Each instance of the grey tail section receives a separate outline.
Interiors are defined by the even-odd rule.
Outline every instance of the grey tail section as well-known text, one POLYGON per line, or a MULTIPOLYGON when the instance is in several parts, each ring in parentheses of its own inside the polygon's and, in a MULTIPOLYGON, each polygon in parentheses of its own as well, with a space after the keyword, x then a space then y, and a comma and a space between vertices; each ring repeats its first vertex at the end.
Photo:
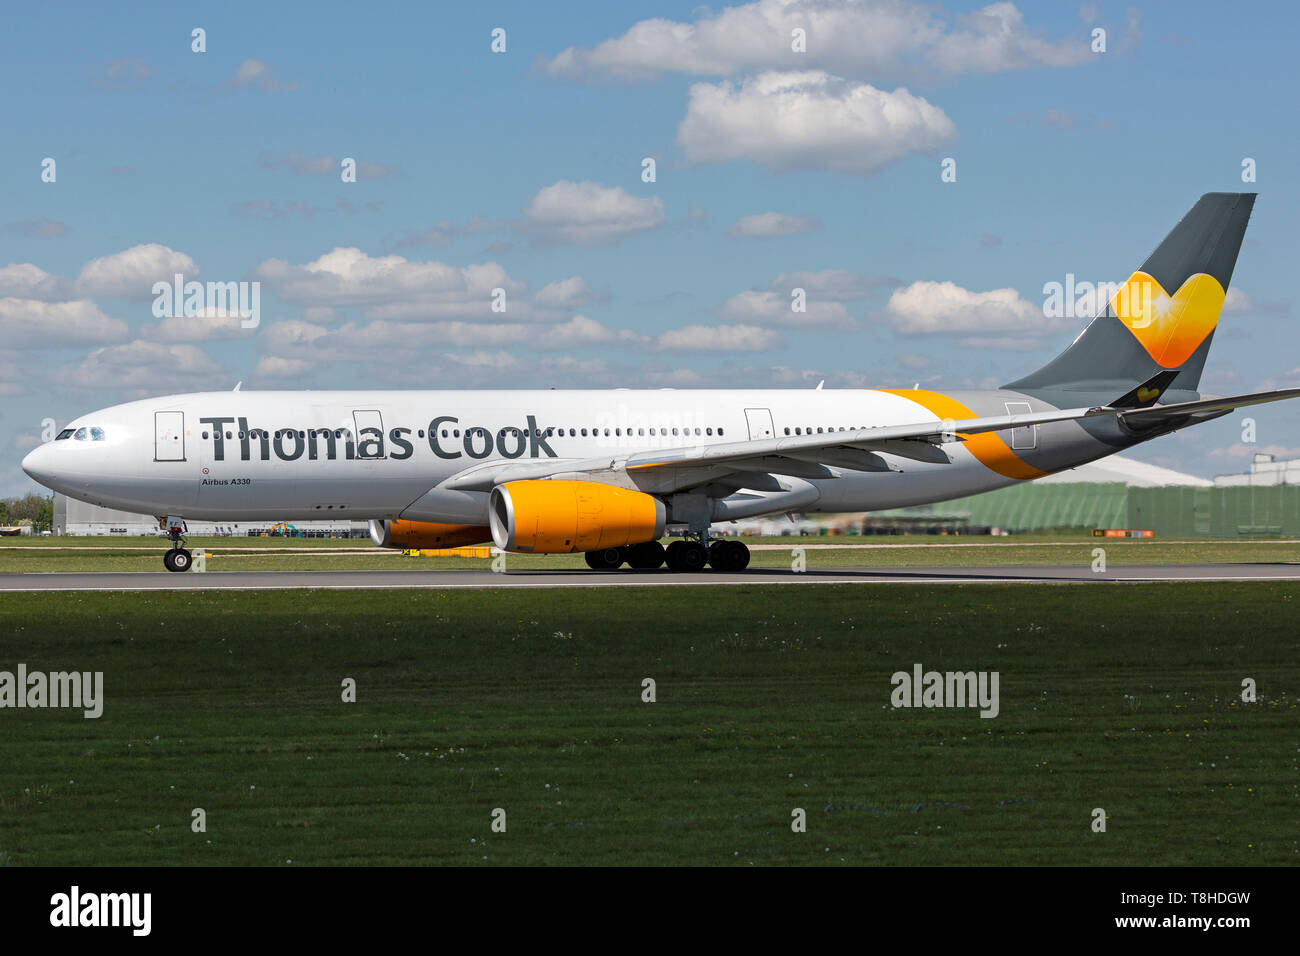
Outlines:
MULTIPOLYGON (((1046 366, 1002 388, 1034 395, 1061 407, 1105 403, 1134 390, 1166 369, 1155 361, 1133 333, 1116 315, 1110 301, 1068 348, 1046 366)), ((1187 279, 1201 272, 1216 279, 1226 294, 1255 199, 1255 193, 1209 193, 1202 196, 1139 268, 1156 280, 1171 297, 1187 279)), ((1213 336, 1212 330, 1160 391, 1171 401, 1194 400, 1213 336)))

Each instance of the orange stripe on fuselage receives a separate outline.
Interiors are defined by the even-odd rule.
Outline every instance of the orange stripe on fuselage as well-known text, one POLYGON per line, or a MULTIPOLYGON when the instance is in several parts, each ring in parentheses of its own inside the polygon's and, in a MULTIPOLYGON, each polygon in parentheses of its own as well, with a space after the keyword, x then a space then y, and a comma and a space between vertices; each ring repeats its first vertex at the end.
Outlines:
MULTIPOLYGON (((965 435, 963 445, 971 454, 987 468, 1005 477, 1023 480, 1036 479, 1049 474, 1028 464, 1018 457, 996 431, 971 435, 965 435)), ((925 408, 942 420, 960 420, 980 417, 972 410, 963 404, 943 394, 926 390, 897 390, 881 389, 881 391, 907 399, 925 408)))

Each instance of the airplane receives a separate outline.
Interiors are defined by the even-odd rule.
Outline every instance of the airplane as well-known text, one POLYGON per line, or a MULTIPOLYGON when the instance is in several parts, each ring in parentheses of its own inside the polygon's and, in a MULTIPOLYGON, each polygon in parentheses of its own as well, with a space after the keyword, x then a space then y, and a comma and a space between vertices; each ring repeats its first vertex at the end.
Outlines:
POLYGON ((766 514, 881 510, 969 496, 1069 469, 1247 406, 1300 396, 1297 388, 1220 398, 1203 396, 1197 390, 1255 198, 1251 192, 1204 194, 1063 353, 1035 372, 994 390, 854 389, 243 391, 183 394, 126 403, 79 417, 22 461, 24 472, 46 487, 104 507, 156 515, 171 541, 163 566, 182 573, 193 563, 183 537, 186 519, 291 521, 341 517, 368 520, 375 545, 394 548, 446 547, 489 542, 510 553, 584 553, 591 569, 744 570, 749 549, 734 537, 713 535, 713 525, 766 514))

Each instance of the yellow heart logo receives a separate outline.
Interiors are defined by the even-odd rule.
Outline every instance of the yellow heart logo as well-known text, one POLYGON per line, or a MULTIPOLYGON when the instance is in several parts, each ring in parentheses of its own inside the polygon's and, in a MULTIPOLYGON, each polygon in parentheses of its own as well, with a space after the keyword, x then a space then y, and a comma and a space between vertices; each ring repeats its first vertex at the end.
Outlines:
POLYGON ((1198 273, 1188 278, 1172 297, 1153 277, 1138 271, 1123 285, 1111 300, 1112 309, 1121 322, 1131 331, 1153 360, 1165 368, 1177 368, 1186 362, 1216 326, 1226 295, 1217 280, 1205 273, 1198 273))
POLYGON ((1145 402, 1152 401, 1160 395, 1160 389, 1148 389, 1144 387, 1140 387, 1137 392, 1138 401, 1145 402))

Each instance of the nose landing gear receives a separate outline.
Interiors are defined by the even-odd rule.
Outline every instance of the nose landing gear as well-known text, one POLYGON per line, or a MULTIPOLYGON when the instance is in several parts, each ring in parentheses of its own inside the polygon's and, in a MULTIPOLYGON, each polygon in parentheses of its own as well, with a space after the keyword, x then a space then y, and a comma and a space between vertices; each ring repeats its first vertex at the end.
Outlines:
POLYGON ((166 569, 170 572, 184 572, 189 570, 192 564, 192 557, 190 552, 183 547, 185 541, 181 535, 187 530, 183 518, 172 516, 168 516, 160 521, 160 525, 168 532, 171 542, 171 548, 164 553, 163 562, 166 569))

